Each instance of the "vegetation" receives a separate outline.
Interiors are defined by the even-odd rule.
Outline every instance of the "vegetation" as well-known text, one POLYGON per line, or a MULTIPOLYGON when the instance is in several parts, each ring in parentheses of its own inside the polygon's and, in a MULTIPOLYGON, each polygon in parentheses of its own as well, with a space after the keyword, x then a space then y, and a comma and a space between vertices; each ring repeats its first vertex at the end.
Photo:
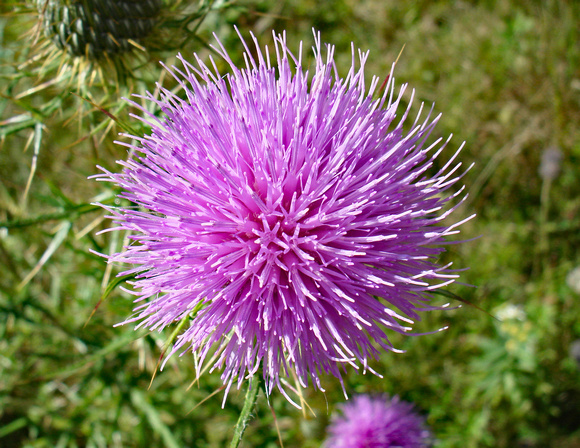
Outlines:
MULTIPOLYGON (((451 291, 499 318, 495 319, 471 306, 427 314, 417 331, 428 332, 450 325, 447 331, 418 337, 392 338, 405 354, 385 353, 374 367, 385 376, 349 374, 345 389, 353 393, 387 393, 415 403, 436 436, 437 448, 508 447, 580 447, 580 362, 569 349, 580 336, 580 282, 573 272, 580 264, 580 3, 572 1, 423 1, 370 0, 201 2, 203 21, 177 20, 197 11, 197 2, 164 2, 175 20, 166 20, 159 35, 177 37, 170 27, 183 34, 182 40, 126 60, 113 59, 111 68, 91 77, 93 67, 76 65, 33 28, 40 22, 35 1, 5 0, 0 6, 0 278, 0 445, 8 447, 222 447, 228 444, 244 402, 245 390, 232 390, 223 408, 219 372, 205 373, 197 382, 192 356, 172 357, 161 372, 156 371, 170 333, 145 333, 128 326, 113 326, 131 316, 132 302, 115 278, 118 268, 110 266, 96 253, 109 253, 123 245, 118 233, 97 233, 111 225, 95 202, 114 202, 113 187, 88 180, 99 164, 112 169, 126 154, 124 147, 113 143, 128 126, 136 133, 148 132, 145 126, 129 116, 129 107, 120 97, 155 89, 155 81, 165 76, 154 58, 172 64, 178 51, 208 57, 214 31, 233 55, 242 55, 233 24, 246 36, 251 29, 266 45, 272 30, 286 31, 291 49, 301 40, 310 48, 313 28, 322 32, 323 41, 336 44, 339 72, 350 64, 351 44, 370 51, 366 73, 384 78, 401 52, 395 73, 398 84, 408 82, 419 99, 443 114, 432 140, 454 133, 448 151, 467 141, 460 160, 476 166, 463 177, 470 196, 458 212, 479 215, 462 227, 462 237, 472 242, 450 246, 446 255, 459 268, 470 267, 451 291), (551 159, 558 169, 550 173, 545 166, 551 159)), ((328 378, 325 392, 303 390, 308 407, 301 413, 275 392, 268 404, 261 393, 241 447, 320 447, 332 412, 344 399, 340 385, 328 378)))

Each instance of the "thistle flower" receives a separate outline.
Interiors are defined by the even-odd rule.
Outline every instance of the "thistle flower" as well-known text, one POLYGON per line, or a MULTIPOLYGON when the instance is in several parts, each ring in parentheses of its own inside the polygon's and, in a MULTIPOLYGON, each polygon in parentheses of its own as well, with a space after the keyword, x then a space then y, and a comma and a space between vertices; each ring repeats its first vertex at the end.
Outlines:
POLYGON ((197 68, 180 56, 184 69, 168 68, 184 90, 185 100, 162 88, 160 100, 150 94, 144 99, 156 103, 166 117, 160 118, 146 111, 151 106, 134 103, 152 127, 151 136, 131 136, 137 144, 125 144, 136 156, 118 163, 125 169, 117 174, 102 168, 98 179, 115 183, 125 190, 118 196, 136 206, 116 208, 104 206, 116 221, 116 228, 132 231, 131 244, 108 260, 135 266, 119 275, 134 274, 135 314, 126 321, 157 331, 192 314, 190 326, 178 337, 171 353, 193 350, 201 366, 215 347, 212 366, 223 370, 222 378, 227 388, 262 369, 268 394, 276 386, 290 399, 283 387, 294 373, 301 387, 322 387, 319 376, 325 372, 340 379, 347 366, 372 371, 368 363, 383 350, 397 351, 388 340, 388 331, 406 333, 421 311, 441 308, 429 305, 429 291, 452 283, 458 275, 437 263, 446 236, 457 233, 458 223, 449 225, 442 222, 455 208, 436 214, 458 193, 444 194, 458 179, 452 157, 432 178, 426 173, 446 144, 431 154, 441 140, 426 148, 424 144, 439 118, 415 121, 407 134, 402 129, 409 110, 396 122, 396 113, 405 85, 395 98, 392 75, 383 94, 374 100, 378 78, 365 87, 364 66, 369 53, 359 52, 360 66, 356 69, 354 53, 352 66, 345 79, 337 76, 331 45, 323 57, 320 35, 315 35, 314 72, 310 81, 300 50, 297 57, 288 50, 284 35, 274 36, 277 64, 272 64, 268 50, 262 54, 255 36, 256 58, 245 44, 246 68, 237 68, 219 41, 216 50, 232 68, 225 77, 196 58, 197 68))
POLYGON ((414 411, 412 404, 402 401, 396 396, 390 400, 386 397, 372 397, 365 395, 358 395, 353 398, 353 403, 341 405, 342 415, 335 415, 328 429, 329 437, 324 446, 330 448, 424 448, 429 446, 430 432, 426 429, 423 418, 414 411))

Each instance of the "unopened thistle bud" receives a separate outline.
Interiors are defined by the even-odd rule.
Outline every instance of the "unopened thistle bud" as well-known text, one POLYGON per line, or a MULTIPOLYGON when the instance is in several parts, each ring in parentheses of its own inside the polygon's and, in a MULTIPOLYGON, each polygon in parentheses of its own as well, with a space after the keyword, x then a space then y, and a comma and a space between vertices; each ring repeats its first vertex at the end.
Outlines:
POLYGON ((149 34, 157 22, 162 3, 160 0, 37 0, 37 6, 42 18, 42 24, 45 35, 59 48, 74 56, 84 56, 90 59, 98 59, 106 55, 109 56, 130 51, 138 42, 149 34))

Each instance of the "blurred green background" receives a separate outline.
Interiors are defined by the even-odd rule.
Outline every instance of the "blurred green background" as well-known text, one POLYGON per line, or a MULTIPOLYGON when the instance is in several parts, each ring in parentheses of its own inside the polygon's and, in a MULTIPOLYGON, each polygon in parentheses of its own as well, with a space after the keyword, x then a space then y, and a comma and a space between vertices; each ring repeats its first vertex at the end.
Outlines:
MULTIPOLYGON (((384 78, 404 45, 394 77, 416 89, 415 112, 422 100, 444 114, 431 139, 455 135, 441 161, 465 140, 460 160, 476 166, 463 177, 470 196, 453 219, 475 213, 479 216, 462 227, 462 238, 481 238, 450 247, 443 260, 468 269, 461 280, 476 287, 454 285, 451 290, 502 319, 498 321, 471 307, 426 314, 416 328, 420 333, 449 325, 448 331, 420 337, 392 339, 406 354, 385 354, 374 366, 384 377, 349 375, 346 382, 349 393, 387 393, 414 402, 433 430, 438 448, 505 447, 580 447, 580 347, 572 345, 580 336, 580 255, 580 3, 575 1, 446 1, 346 0, 308 1, 166 2, 163 6, 164 21, 144 45, 149 53, 127 58, 128 71, 105 72, 104 81, 82 77, 91 67, 73 65, 35 30, 40 20, 33 2, 3 0, 0 9, 0 447, 227 447, 245 394, 233 389, 223 410, 221 384, 218 372, 206 373, 197 384, 192 356, 173 357, 149 386, 169 332, 146 334, 129 326, 113 327, 132 313, 131 299, 113 281, 117 268, 107 268, 104 260, 88 250, 107 253, 122 246, 120 235, 96 233, 110 225, 102 210, 89 203, 112 200, 112 187, 87 180, 98 164, 112 169, 127 151, 113 142, 122 129, 97 108, 69 92, 75 92, 110 111, 141 134, 148 129, 127 115, 130 110, 119 98, 154 88, 163 71, 156 60, 174 63, 178 49, 188 56, 195 51, 206 61, 212 31, 223 41, 234 61, 241 62, 241 45, 232 28, 235 23, 246 37, 253 30, 263 45, 271 42, 271 30, 286 31, 291 49, 302 39, 307 50, 312 44, 312 27, 322 32, 322 40, 336 45, 338 70, 344 76, 351 62, 350 43, 370 53, 366 73, 384 78), (186 21, 188 15, 201 10, 205 20, 186 21), (105 292, 110 293, 88 319, 105 292)), ((284 447, 320 447, 332 412, 344 399, 338 382, 328 376, 323 382, 327 393, 305 389, 304 396, 312 410, 297 411, 277 392, 270 397, 271 412, 263 394, 244 440, 244 447, 279 447, 278 426, 284 447)))

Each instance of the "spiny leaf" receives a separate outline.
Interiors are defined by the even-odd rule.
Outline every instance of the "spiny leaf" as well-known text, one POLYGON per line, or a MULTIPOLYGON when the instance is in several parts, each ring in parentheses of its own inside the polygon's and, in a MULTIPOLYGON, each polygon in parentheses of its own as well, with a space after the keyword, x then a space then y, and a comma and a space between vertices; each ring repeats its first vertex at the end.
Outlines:
POLYGON ((121 128, 130 133, 134 135, 138 135, 137 131, 136 131, 131 127, 118 118, 113 114, 104 108, 96 104, 92 101, 79 95, 74 92, 70 92, 74 95, 87 102, 100 111, 106 115, 118 124, 121 128))
POLYGON ((150 388, 156 376, 157 371, 162 360, 167 350, 173 343, 179 334, 185 326, 185 324, 191 321, 197 314, 206 304, 206 302, 199 302, 190 313, 189 313, 182 318, 168 339, 165 343, 162 351, 157 362, 155 369, 150 382, 149 387, 150 388))
POLYGON ((87 326, 90 321, 95 313, 102 303, 111 293, 118 285, 122 283, 135 278, 136 274, 127 274, 127 275, 116 277, 111 281, 107 285, 106 289, 93 309, 87 320, 84 325, 83 328, 87 326))
POLYGON ((76 216, 94 211, 101 210, 101 207, 90 204, 80 204, 73 207, 57 212, 44 214, 28 218, 17 219, 6 221, 0 221, 0 228, 4 227, 9 229, 14 228, 21 228, 44 223, 49 221, 58 220, 65 218, 72 221, 76 216))

